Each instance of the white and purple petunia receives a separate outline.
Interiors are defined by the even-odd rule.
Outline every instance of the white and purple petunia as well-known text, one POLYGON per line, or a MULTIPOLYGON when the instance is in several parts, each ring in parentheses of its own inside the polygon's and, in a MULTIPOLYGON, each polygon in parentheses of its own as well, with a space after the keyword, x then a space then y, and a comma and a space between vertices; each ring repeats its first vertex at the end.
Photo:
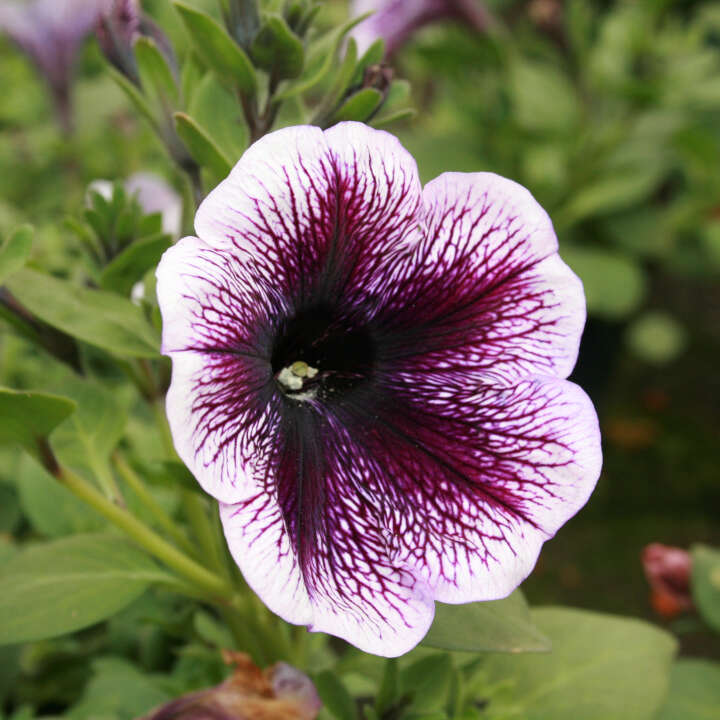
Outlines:
POLYGON ((218 499, 228 546, 250 585, 272 610, 290 622, 339 636, 368 652, 390 656, 403 654, 421 640, 433 620, 434 602, 461 603, 505 597, 531 572, 542 544, 585 504, 599 476, 601 461, 598 421, 590 400, 579 387, 565 380, 575 363, 586 311, 581 283, 560 258, 551 220, 525 188, 491 173, 445 173, 422 188, 414 160, 393 135, 348 121, 325 131, 307 126, 284 128, 257 141, 197 210, 196 237, 186 237, 165 253, 158 269, 158 294, 164 322, 163 350, 174 362, 166 410, 178 453, 207 492, 218 499))

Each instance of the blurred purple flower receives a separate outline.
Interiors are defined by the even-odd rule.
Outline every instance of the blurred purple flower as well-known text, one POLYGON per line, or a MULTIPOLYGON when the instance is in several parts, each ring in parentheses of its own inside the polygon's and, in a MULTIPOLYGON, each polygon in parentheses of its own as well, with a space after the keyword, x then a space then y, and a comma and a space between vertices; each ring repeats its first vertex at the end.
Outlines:
POLYGON ((84 38, 91 32, 107 0, 32 0, 28 2, 8 2, 4 0, 0 7, 0 32, 6 33, 32 60, 48 82, 61 126, 67 133, 72 129, 72 123, 70 91, 76 57, 84 38))
POLYGON ((354 28, 350 35, 356 40, 360 55, 378 38, 384 38, 386 55, 390 56, 418 29, 426 25, 445 18, 456 19, 480 31, 485 31, 489 26, 490 18, 484 7, 476 0, 353 0, 351 7, 352 16, 357 16, 370 12, 375 13, 354 28))
POLYGON ((405 653, 422 639, 434 618, 434 601, 461 603, 505 597, 531 572, 542 544, 586 503, 601 470, 598 421, 591 402, 579 387, 565 380, 575 363, 586 312, 581 282, 559 258, 557 240, 548 216, 523 186, 490 173, 446 173, 421 188, 415 161, 392 135, 349 121, 324 132, 313 126, 289 127, 267 135, 249 148, 229 175, 201 204, 194 222, 199 237, 186 237, 166 252, 158 268, 158 298, 163 317, 163 350, 174 362, 166 409, 177 451, 203 488, 218 500, 228 546, 249 584, 272 610, 290 622, 339 636, 368 652, 391 656, 405 653))
POLYGON ((169 40, 162 30, 142 11, 139 0, 108 0, 97 25, 96 34, 101 49, 111 64, 138 85, 139 77, 133 49, 135 40, 142 35, 153 39, 164 56, 173 72, 177 74, 177 61, 169 40))

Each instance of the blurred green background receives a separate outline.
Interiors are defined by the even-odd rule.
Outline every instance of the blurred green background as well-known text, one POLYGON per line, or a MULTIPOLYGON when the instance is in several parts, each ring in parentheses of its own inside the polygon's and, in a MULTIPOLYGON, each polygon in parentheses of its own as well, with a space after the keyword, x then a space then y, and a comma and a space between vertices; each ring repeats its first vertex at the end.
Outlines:
MULTIPOLYGON (((642 546, 654 541, 683 546, 697 541, 720 546, 720 369, 720 6, 715 2, 648 0, 601 2, 546 0, 496 2, 489 4, 498 21, 494 30, 484 35, 447 21, 420 29, 391 59, 397 76, 410 80, 416 117, 390 128, 416 157, 424 182, 446 170, 498 172, 527 186, 554 219, 563 256, 585 282, 589 316, 575 377, 598 406, 604 438, 605 470, 588 506, 545 546, 537 570, 523 586, 532 604, 554 602, 653 618, 640 560, 642 546)), ((80 214, 87 185, 96 178, 122 179, 139 170, 154 170, 181 189, 183 184, 158 142, 108 75, 95 42, 85 44, 74 89, 75 132, 70 138, 59 133, 45 87, 32 65, 5 38, 0 41, 0 237, 24 221, 37 226, 33 260, 63 274, 81 254, 76 240, 62 221, 80 214)), ((18 489, 23 470, 12 453, 2 451, 0 462, 0 550, 13 538, 64 534, 27 511, 27 498, 18 489)), ((0 334, 0 384, 17 388, 47 386, 54 362, 7 332, 0 334)), ((672 623, 685 651, 720 658, 720 652, 698 620, 682 618, 672 623)), ((178 21, 166 0, 155 0, 144 5, 170 32, 180 53, 188 46, 178 21)), ((328 24, 346 14, 345 2, 328 2, 324 12, 328 24)), ((208 0, 194 3, 210 9, 216 5, 208 0)))

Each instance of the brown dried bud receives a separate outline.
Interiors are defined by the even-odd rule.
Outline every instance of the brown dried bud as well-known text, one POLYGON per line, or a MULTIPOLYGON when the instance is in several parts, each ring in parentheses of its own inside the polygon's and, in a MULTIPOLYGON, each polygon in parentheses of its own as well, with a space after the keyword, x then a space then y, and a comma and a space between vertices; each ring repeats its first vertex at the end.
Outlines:
POLYGON ((234 665, 234 673, 223 683, 215 687, 193 693, 174 700, 146 716, 145 720, 314 720, 320 710, 321 704, 310 678, 286 663, 279 663, 263 671, 258 668, 246 654, 225 651, 223 655, 227 663, 234 665))

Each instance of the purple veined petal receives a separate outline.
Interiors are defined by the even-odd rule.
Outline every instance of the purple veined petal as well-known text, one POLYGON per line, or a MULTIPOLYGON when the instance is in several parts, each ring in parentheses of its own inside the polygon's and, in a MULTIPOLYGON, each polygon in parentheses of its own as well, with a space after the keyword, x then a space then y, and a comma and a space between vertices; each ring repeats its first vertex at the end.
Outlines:
POLYGON ((277 501, 270 487, 243 503, 221 507, 221 515, 232 554, 252 588, 271 609, 289 621, 339 636, 368 652, 390 656, 405 653, 423 637, 433 618, 433 600, 454 603, 505 598, 533 569, 542 544, 586 502, 599 476, 601 457, 597 419, 588 397, 574 384, 554 378, 534 378, 515 386, 445 387, 432 404, 421 402, 426 387, 386 387, 386 403, 373 403, 371 417, 364 397, 347 400, 329 418, 312 414, 302 418, 306 426, 277 450, 271 463, 278 493, 277 501))
POLYGON ((331 301, 350 292, 367 292, 387 255, 413 235, 421 191, 415 161, 392 135, 357 123, 341 123, 324 133, 319 128, 307 126, 285 128, 262 138, 248 149, 227 178, 202 203, 195 218, 196 233, 212 246, 231 250, 239 262, 249 266, 258 284, 271 285, 300 306, 311 296, 331 301))
POLYGON ((491 173, 445 173, 424 188, 424 239, 415 245, 412 258, 395 265, 394 296, 386 300, 383 307, 387 335, 391 336, 384 350, 400 372, 434 372, 446 374, 490 373, 506 380, 536 374, 567 377, 575 364, 586 315, 582 282, 557 255, 557 240, 549 217, 524 187, 491 173))
POLYGON ((315 458, 310 458, 299 495, 284 485, 276 502, 266 490, 248 502, 221 506, 221 517, 230 550, 248 583, 269 608, 289 622, 308 625, 308 630, 327 633, 343 638, 364 651, 386 656, 398 656, 413 648, 428 631, 434 615, 434 601, 424 580, 393 562, 389 555, 390 531, 377 522, 378 507, 375 501, 355 492, 354 481, 345 471, 353 458, 343 457, 339 447, 339 453, 328 475, 320 479, 315 458), (305 535, 313 538, 312 547, 302 545, 305 535), (323 495, 321 515, 318 503, 323 495))
POLYGON ((543 543, 586 503, 599 477, 602 461, 598 420, 591 401, 577 385, 557 378, 537 377, 520 381, 517 385, 456 386, 447 383, 433 393, 434 400, 428 404, 418 400, 432 389, 417 384, 398 389, 396 405, 382 421, 393 437, 392 450, 373 447, 374 457, 382 457, 386 474, 393 479, 386 489, 387 497, 396 497, 395 533, 399 539, 396 560, 410 567, 432 587, 435 599, 449 604, 504 598, 532 571, 543 543), (405 508, 402 500, 414 496, 410 513, 405 508))
POLYGON ((272 396, 273 378, 271 368, 266 359, 268 336, 273 324, 263 306, 269 298, 253 291, 253 284, 240 274, 240 268, 228 262, 227 254, 212 248, 198 238, 186 237, 166 251, 157 272, 157 295, 163 318, 163 352, 173 358, 173 378, 166 400, 166 409, 177 452, 205 490, 221 501, 234 502, 245 498, 254 488, 245 470, 253 458, 261 458, 274 441, 278 398, 272 396))

